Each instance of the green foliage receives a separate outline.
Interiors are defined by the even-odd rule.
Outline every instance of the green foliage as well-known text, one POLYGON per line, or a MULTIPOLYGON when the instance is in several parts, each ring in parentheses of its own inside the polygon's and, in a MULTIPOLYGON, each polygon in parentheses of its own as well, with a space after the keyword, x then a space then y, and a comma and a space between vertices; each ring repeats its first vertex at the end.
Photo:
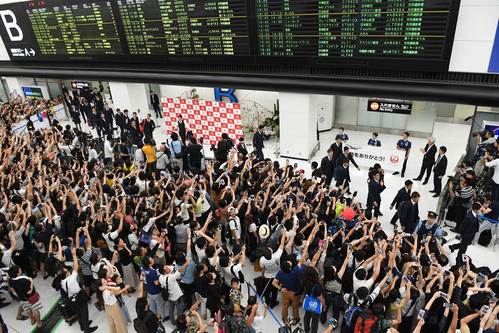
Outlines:
POLYGON ((276 104, 275 102, 274 107, 273 114, 265 119, 264 120, 262 124, 266 127, 272 129, 274 137, 278 137, 280 132, 279 123, 279 99, 277 99, 276 104))

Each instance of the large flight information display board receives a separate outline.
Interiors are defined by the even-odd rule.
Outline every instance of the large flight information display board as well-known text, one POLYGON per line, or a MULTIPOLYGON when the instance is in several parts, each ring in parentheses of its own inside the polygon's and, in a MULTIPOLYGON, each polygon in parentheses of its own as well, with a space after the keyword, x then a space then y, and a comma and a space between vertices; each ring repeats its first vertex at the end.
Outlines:
POLYGON ((173 63, 283 65, 342 67, 368 67, 400 69, 421 69, 447 71, 460 0, 108 0, 104 1, 40 0, 0 6, 0 33, 12 60, 27 61, 83 61, 155 63, 173 63))

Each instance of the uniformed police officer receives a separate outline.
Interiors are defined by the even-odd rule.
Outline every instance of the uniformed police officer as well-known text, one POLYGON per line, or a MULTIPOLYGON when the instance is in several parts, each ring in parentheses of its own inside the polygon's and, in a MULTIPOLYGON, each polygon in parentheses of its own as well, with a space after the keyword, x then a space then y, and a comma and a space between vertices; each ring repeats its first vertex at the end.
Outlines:
POLYGON ((437 214, 432 211, 428 212, 427 220, 419 222, 413 233, 418 235, 418 242, 425 240, 429 235, 435 238, 439 238, 442 234, 441 229, 436 222, 437 214))

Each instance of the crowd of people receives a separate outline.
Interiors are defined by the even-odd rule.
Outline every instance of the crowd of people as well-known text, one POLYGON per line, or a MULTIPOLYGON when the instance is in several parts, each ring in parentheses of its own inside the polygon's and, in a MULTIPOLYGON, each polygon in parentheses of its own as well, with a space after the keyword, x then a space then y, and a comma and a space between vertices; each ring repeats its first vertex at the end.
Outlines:
MULTIPOLYGON (((499 212, 496 196, 487 194, 482 202, 474 189, 476 174, 471 170, 462 168, 458 184, 449 183, 454 206, 458 244, 447 246, 435 212, 420 213, 417 206, 420 195, 412 190, 412 181, 407 179, 389 207, 397 209, 388 229, 380 224, 381 193, 385 187, 383 170, 379 164, 370 169, 367 188, 350 189, 349 163, 358 167, 346 144, 348 137, 342 129, 320 165, 313 163, 311 178, 295 166, 264 158, 262 127, 255 135, 253 148, 246 147, 243 139, 236 144, 225 134, 215 149, 215 160, 207 160, 199 142, 180 119, 177 133, 157 151, 153 127, 147 135, 145 128, 137 128, 138 119, 128 118, 127 111, 108 111, 98 94, 72 97, 66 90, 65 97, 74 123, 63 128, 59 122, 21 133, 12 131, 16 117, 8 116, 25 106, 44 102, 13 99, 2 105, 0 197, 0 245, 2 306, 12 303, 18 306, 17 320, 29 320, 41 328, 42 296, 37 291, 37 279, 51 279, 53 288, 61 293, 63 312, 76 314, 80 330, 91 333, 97 329, 89 317, 88 304, 93 304, 106 315, 109 332, 164 332, 166 323, 179 332, 262 332, 264 319, 280 302, 281 314, 272 312, 279 324, 290 328, 303 326, 305 333, 318 333, 320 323, 328 325, 326 331, 355 332, 499 332, 497 294, 499 290, 498 275, 486 267, 476 267, 465 251, 488 221, 478 222, 481 214, 495 221, 499 212), (80 129, 77 114, 88 119, 101 139, 93 139, 80 129), (124 298, 135 296, 136 318, 127 308, 124 298), (108 112, 117 124, 103 127, 95 119, 106 119, 108 112), (366 206, 356 200, 357 191, 368 191, 366 206)), ((427 171, 442 181, 446 171, 437 170, 447 149, 442 146, 436 160, 435 140, 431 137, 423 151, 425 157, 418 181, 427 171)), ((495 166, 490 147, 484 147, 484 170, 495 166)), ((408 153, 407 132, 397 146, 408 153)), ((376 132, 369 144, 380 146, 376 132)), ((433 192, 441 194, 437 181, 433 192)))

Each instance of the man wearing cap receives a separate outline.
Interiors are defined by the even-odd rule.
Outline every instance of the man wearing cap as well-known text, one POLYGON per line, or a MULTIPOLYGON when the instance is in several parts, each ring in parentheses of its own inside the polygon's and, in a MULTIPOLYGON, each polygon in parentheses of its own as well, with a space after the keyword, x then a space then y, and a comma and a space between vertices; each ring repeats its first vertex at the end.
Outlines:
POLYGON ((421 220, 415 229, 413 233, 418 235, 418 242, 420 242, 424 239, 429 236, 436 237, 436 238, 440 237, 442 233, 440 228, 437 223, 435 223, 437 215, 435 212, 429 210, 426 222, 421 220))

